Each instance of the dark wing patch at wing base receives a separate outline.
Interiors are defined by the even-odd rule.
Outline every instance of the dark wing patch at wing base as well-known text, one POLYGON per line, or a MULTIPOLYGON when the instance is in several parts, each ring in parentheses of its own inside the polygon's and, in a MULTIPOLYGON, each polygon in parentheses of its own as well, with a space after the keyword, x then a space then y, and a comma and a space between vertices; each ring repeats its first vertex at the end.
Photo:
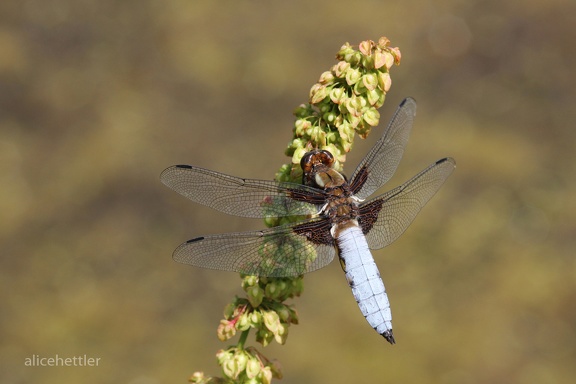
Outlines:
POLYGON ((330 233, 331 225, 328 219, 324 218, 325 219, 316 220, 301 224, 298 224, 293 227, 293 231, 297 234, 305 237, 309 241, 317 245, 326 245, 334 247, 336 244, 335 240, 330 233))
POLYGON ((360 206, 359 209, 359 215, 358 222, 365 236, 371 231, 373 226, 377 221, 381 210, 383 205, 383 199, 376 199, 360 206))
POLYGON ((319 189, 316 191, 312 191, 309 189, 304 190, 300 188, 296 189, 297 188, 288 188, 287 191, 288 197, 296 201, 308 203, 317 206, 324 204, 326 201, 327 197, 324 191, 319 189))
POLYGON ((356 170, 355 173, 354 177, 351 182, 350 187, 351 193, 354 195, 361 190, 368 179, 368 172, 367 167, 368 166, 364 165, 363 166, 356 170))

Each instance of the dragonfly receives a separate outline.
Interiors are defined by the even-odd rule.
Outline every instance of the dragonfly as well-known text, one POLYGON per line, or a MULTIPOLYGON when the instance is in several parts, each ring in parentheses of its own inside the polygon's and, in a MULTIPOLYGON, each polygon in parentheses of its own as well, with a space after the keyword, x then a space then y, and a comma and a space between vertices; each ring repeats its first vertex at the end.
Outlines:
POLYGON ((187 241, 177 247, 173 254, 175 261, 193 266, 267 277, 295 277, 327 266, 337 255, 355 299, 362 313, 370 325, 391 344, 395 344, 389 299, 379 272, 370 250, 380 249, 394 242, 409 226, 423 207, 439 189, 455 168, 455 159, 448 157, 438 160, 401 185, 377 197, 368 198, 393 176, 404 153, 416 113, 416 101, 407 97, 400 104, 381 137, 360 163, 349 180, 333 168, 335 158, 329 151, 316 149, 306 153, 300 162, 303 172, 302 183, 285 182, 240 178, 189 165, 175 165, 164 170, 160 177, 162 183, 191 200, 227 214, 250 218, 283 217, 297 218, 294 222, 257 231, 230 233, 200 236, 187 241))

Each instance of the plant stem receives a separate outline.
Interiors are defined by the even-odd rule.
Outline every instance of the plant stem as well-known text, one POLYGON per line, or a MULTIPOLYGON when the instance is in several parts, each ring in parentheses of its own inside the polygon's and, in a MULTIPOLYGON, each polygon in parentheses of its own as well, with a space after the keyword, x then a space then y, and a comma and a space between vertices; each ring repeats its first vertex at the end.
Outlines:
POLYGON ((250 329, 246 329, 248 330, 243 331, 241 335, 237 344, 237 347, 240 349, 244 349, 244 345, 247 339, 250 329))

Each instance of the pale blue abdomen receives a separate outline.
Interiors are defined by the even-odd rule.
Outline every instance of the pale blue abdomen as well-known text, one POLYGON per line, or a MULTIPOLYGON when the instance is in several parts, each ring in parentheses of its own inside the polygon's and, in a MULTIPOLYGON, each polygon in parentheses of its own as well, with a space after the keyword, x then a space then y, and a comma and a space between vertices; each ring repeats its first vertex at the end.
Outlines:
POLYGON ((392 331, 392 319, 389 301, 377 267, 370 252, 364 235, 360 227, 347 222, 342 228, 336 231, 338 248, 342 266, 351 289, 361 311, 368 322, 374 329, 391 343, 395 343, 392 331))

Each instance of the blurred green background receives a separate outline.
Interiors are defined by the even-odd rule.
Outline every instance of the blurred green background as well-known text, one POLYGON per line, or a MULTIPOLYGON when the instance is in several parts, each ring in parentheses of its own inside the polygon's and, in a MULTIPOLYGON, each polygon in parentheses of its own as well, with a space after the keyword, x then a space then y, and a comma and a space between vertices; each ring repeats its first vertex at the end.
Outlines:
POLYGON ((194 204, 161 185, 158 176, 169 164, 192 164, 243 177, 270 178, 288 158, 282 154, 291 136, 294 107, 307 100, 310 86, 335 63, 334 55, 342 44, 387 36, 402 52, 402 65, 392 69, 393 84, 382 112, 381 124, 366 141, 357 141, 346 166, 348 175, 378 137, 399 102, 407 95, 418 99, 419 108, 411 140, 390 189, 441 157, 454 156, 459 164, 454 174, 397 243, 374 253, 391 299, 397 345, 390 346, 370 328, 361 315, 337 262, 305 278, 305 294, 295 301, 302 324, 291 327, 287 345, 259 348, 265 355, 279 359, 284 368, 284 383, 570 383, 576 376, 576 180, 575 176, 576 66, 576 3, 569 0, 529 1, 288 1, 86 0, 20 1, 0 3, 0 383, 184 383, 194 370, 220 375, 214 353, 227 345, 216 340, 216 329, 225 305, 241 291, 236 274, 185 267, 172 261, 171 252, 181 242, 197 235, 262 228, 262 221, 230 217, 194 204), (100 366, 91 368, 26 368, 23 361, 31 355, 100 357, 100 366))

